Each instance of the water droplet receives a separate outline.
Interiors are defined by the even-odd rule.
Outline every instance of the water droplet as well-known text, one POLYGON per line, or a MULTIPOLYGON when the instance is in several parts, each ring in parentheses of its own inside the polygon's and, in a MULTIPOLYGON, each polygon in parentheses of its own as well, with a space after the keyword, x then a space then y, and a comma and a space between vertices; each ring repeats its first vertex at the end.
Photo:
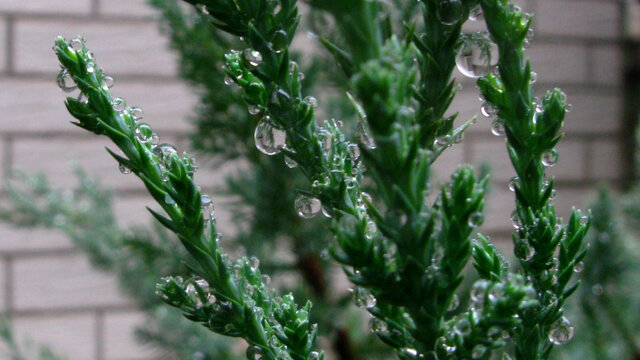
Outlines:
POLYGON ((111 103, 112 106, 115 111, 120 112, 124 111, 126 107, 127 104, 125 100, 121 98, 114 98, 111 103))
POLYGON ((206 6, 207 5, 201 4, 197 4, 196 6, 197 10, 201 12, 202 14, 209 15, 209 12, 206 6))
POLYGON ((500 299, 501 299, 504 294, 504 285, 499 283, 497 284, 496 284, 490 289, 489 294, 488 296, 491 301, 496 301, 500 299))
POLYGON ((573 107, 573 105, 571 104, 566 104, 565 109, 566 113, 572 112, 571 111, 573 107))
POLYGON ((285 155, 284 160, 287 167, 292 168, 296 168, 298 165, 298 163, 294 160, 290 158, 291 157, 285 155))
POLYGON ((536 72, 531 72, 530 79, 531 83, 533 84, 537 82, 538 76, 536 72))
POLYGON ((322 205, 320 200, 316 198, 301 194, 295 199, 294 206, 298 215, 303 218, 309 219, 315 216, 321 211, 322 205))
POLYGON ((314 351, 312 351, 309 355, 309 360, 319 360, 320 358, 320 354, 318 352, 314 351))
POLYGON ((251 360, 261 360, 263 356, 263 349, 257 346, 249 346, 247 349, 246 354, 248 359, 251 360))
POLYGON ((472 350, 471 357, 473 359, 481 359, 485 355, 487 351, 487 347, 486 346, 481 344, 478 344, 474 346, 472 350))
POLYGON ((475 41, 463 44, 456 57, 456 62, 458 70, 465 76, 473 78, 479 78, 488 75, 496 66, 498 59, 498 54, 496 45, 492 42, 488 41, 486 45, 480 46, 475 41))
POLYGON ((288 45, 288 37, 287 33, 283 30, 277 30, 273 35, 271 39, 270 46, 273 51, 278 54, 282 53, 286 48, 288 45))
MULTIPOLYGON (((170 144, 164 143, 153 147, 153 153, 158 159, 161 163, 165 163, 170 161, 171 156, 178 154, 176 149, 170 144)), ((147 142, 151 137, 151 133, 149 133, 147 142)))
POLYGON ((260 260, 256 257, 254 256, 249 259, 249 264, 252 270, 254 270, 254 271, 258 269, 260 262, 260 260))
POLYGON ((515 192, 517 187, 519 184, 519 180, 520 180, 518 176, 514 176, 509 180, 508 187, 510 191, 515 192))
POLYGON ((490 118, 496 115, 497 115, 498 112, 496 108, 490 103, 487 102, 482 105, 481 110, 482 113, 485 117, 490 118))
POLYGON ((470 334, 472 330, 471 323, 466 319, 460 319, 454 326, 454 331, 461 336, 466 336, 470 334))
POLYGON ((474 228, 480 226, 484 221, 484 215, 480 212, 474 212, 469 216, 468 223, 469 227, 474 228))
POLYGON ((78 88, 77 87, 67 69, 61 69, 61 70, 58 74, 56 80, 57 86, 63 91, 68 93, 73 91, 78 88))
POLYGON ((82 50, 83 50, 84 44, 84 39, 80 36, 77 37, 71 40, 70 45, 70 46, 74 51, 78 52, 82 50))
POLYGON ((130 174, 132 171, 128 167, 121 163, 119 165, 119 169, 122 174, 130 174))
POLYGON ((493 341, 497 341, 501 339, 503 337, 503 333, 502 329, 498 326, 492 326, 487 330, 487 334, 489 338, 493 341))
POLYGON ((506 132, 503 120, 499 119, 496 119, 492 122, 491 131, 493 135, 498 136, 503 136, 507 133, 506 132))
POLYGON ((480 5, 478 5, 476 6, 470 10, 469 16, 469 20, 472 21, 479 21, 483 19, 484 17, 483 11, 480 5))
POLYGON ((257 149, 263 153, 269 155, 274 155, 280 152, 286 143, 286 132, 283 130, 275 128, 269 121, 268 117, 259 121, 254 133, 254 138, 257 149))
POLYGON ((542 157, 542 163, 544 166, 551 167, 557 164, 558 160, 558 151, 554 149, 551 149, 543 154, 542 157))
POLYGON ((229 86, 230 85, 234 83, 233 79, 230 76, 226 75, 225 74, 224 80, 224 84, 229 86))
POLYGON ((322 147, 324 153, 326 154, 331 148, 332 139, 332 135, 331 132, 325 129, 320 129, 322 130, 319 130, 317 135, 322 147))
POLYGON ((516 229, 520 229, 522 226, 522 222, 518 214, 517 210, 513 210, 510 216, 511 221, 514 228, 516 229))
POLYGON ((377 225, 372 221, 368 221, 367 223, 365 236, 367 237, 365 238, 371 239, 374 237, 377 231, 377 225))
POLYGON ((480 279, 482 280, 479 280, 474 283, 470 292, 470 297, 472 302, 477 303, 484 303, 485 293, 488 286, 488 282, 485 280, 480 279))
POLYGON ((95 71, 95 63, 91 62, 88 62, 86 65, 86 69, 87 73, 94 73, 95 71))
POLYGON ((299 81, 303 81, 305 78, 305 74, 301 72, 298 72, 297 79, 299 81))
POLYGON ((573 327, 567 318, 563 316, 562 318, 555 323, 552 327, 548 337, 550 341, 557 345, 562 345, 566 343, 572 339, 574 334, 574 329, 573 327))
POLYGON ((448 25, 452 25, 458 22, 462 16, 463 8, 462 2, 459 0, 441 0, 439 4, 440 4, 440 8, 438 12, 440 20, 443 24, 448 25))
POLYGON ((552 201, 556 199, 557 197, 557 191, 556 189, 552 189, 552 190, 549 197, 549 201, 552 201))
POLYGON ((592 290, 592 293, 596 296, 600 296, 604 293, 604 289, 602 285, 598 284, 597 284, 593 286, 591 290, 592 290))
POLYGON ((574 272, 578 273, 582 271, 584 268, 584 263, 581 261, 574 265, 574 272))
POLYGON ((457 294, 454 294, 453 297, 452 297, 447 309, 448 312, 451 312, 455 310, 459 307, 460 303, 459 296, 458 298, 457 294))
POLYGON ((357 144, 350 144, 346 146, 349 153, 350 157, 352 161, 356 161, 360 158, 361 152, 360 154, 360 150, 357 144))
POLYGON ((355 287, 353 290, 354 301, 356 305, 361 308, 368 309, 373 308, 376 304, 376 299, 367 289, 360 287, 355 287))
POLYGON ((442 336, 436 340, 436 347, 439 348, 443 349, 445 353, 449 355, 453 354, 456 350, 457 349, 455 344, 451 342, 448 341, 446 337, 442 336))
POLYGON ((201 205, 203 216, 205 221, 208 221, 210 218, 213 222, 215 219, 215 206, 212 201, 209 195, 205 194, 201 194, 201 205))
POLYGON ((441 147, 450 145, 451 141, 452 142, 452 136, 447 134, 437 138, 436 139, 434 142, 434 147, 441 147))
POLYGON ((369 327, 372 332, 378 334, 383 334, 387 332, 388 331, 388 327, 385 321, 375 317, 370 319, 369 323, 369 327))
POLYGON ((588 216, 582 216, 579 221, 579 224, 583 226, 586 226, 588 224, 589 220, 588 216))
POLYGON ((322 211, 323 216, 325 216, 327 218, 332 218, 332 209, 326 206, 322 206, 321 213, 322 211))
POLYGON ((521 239, 516 242, 514 249, 514 254, 520 259, 524 261, 528 261, 532 259, 535 254, 535 250, 529 243, 526 239, 521 239))
POLYGON ((144 117, 144 113, 142 109, 138 107, 131 107, 130 110, 131 115, 135 121, 138 121, 143 119, 144 117))
POLYGON ((153 132, 152 127, 145 123, 137 123, 136 127, 134 132, 137 140, 142 143, 147 143, 151 141, 153 136, 153 132))
POLYGON ((261 110, 258 106, 253 105, 249 105, 248 110, 249 114, 252 115, 256 115, 260 114, 261 110))
POLYGON ((318 100, 314 97, 312 96, 306 96, 303 100, 304 102, 313 108, 317 108, 318 104, 318 100))
POLYGON ((245 59, 251 66, 256 67, 260 65, 262 63, 263 59, 261 54, 259 51, 251 49, 244 49, 243 54, 245 59))

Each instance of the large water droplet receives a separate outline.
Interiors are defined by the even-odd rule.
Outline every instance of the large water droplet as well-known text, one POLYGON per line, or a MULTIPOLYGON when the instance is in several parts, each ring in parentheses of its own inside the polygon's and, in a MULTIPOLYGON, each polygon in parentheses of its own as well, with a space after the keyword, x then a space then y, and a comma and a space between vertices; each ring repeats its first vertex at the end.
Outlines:
POLYGON ((261 360, 263 356, 263 349, 257 346, 249 346, 247 349, 246 354, 248 359, 251 360, 261 360))
POLYGON ((258 106, 253 105, 249 105, 248 110, 249 114, 252 115, 256 115, 260 114, 261 110, 258 106))
POLYGON ((283 130, 275 128, 269 121, 268 117, 259 121, 254 132, 254 138, 257 149, 263 153, 269 155, 274 155, 280 152, 286 143, 286 132, 283 130))
POLYGON ((249 64, 250 65, 254 67, 258 66, 262 63, 263 59, 261 54, 259 51, 251 49, 244 49, 243 54, 245 59, 249 64))
POLYGON ((480 5, 478 5, 476 6, 470 10, 469 16, 469 20, 472 21, 479 21, 483 19, 484 18, 484 14, 482 9, 480 5))
POLYGON ((67 69, 65 68, 60 71, 57 76, 56 81, 57 84, 59 88, 63 91, 68 93, 73 91, 78 88, 77 87, 67 69))
POLYGON ((574 329, 573 327, 567 318, 563 316, 562 318, 555 323, 552 327, 548 337, 550 341, 557 345, 562 345, 566 343, 572 339, 574 334, 574 329))
POLYGON ((460 319, 454 326, 454 331, 461 336, 466 336, 470 334, 472 330, 471 323, 466 319, 460 319))
POLYGON ((288 45, 288 37, 287 33, 283 30, 277 30, 273 35, 271 39, 270 46, 273 51, 278 54, 282 53, 286 48, 288 45))
POLYGON ((125 100, 121 98, 114 98, 111 103, 112 106, 115 111, 120 112, 124 111, 126 107, 127 104, 125 100))
POLYGON ((318 100, 314 97, 312 96, 306 96, 303 100, 304 102, 313 108, 317 108, 318 104, 318 100))
POLYGON ((138 107, 133 107, 130 109, 131 115, 136 121, 142 120, 144 117, 144 113, 142 109, 138 107))
POLYGON ((210 219, 213 220, 215 219, 215 206, 212 201, 209 195, 205 194, 201 194, 201 205, 203 216, 205 220, 206 221, 210 219))
POLYGON ((294 206, 297 213, 300 216, 307 219, 312 218, 318 214, 321 211, 322 205, 320 200, 316 198, 301 194, 295 199, 294 206))
POLYGON ((589 220, 589 217, 587 216, 582 216, 579 221, 580 225, 584 226, 588 224, 589 220))
POLYGON ((509 180, 508 187, 510 191, 515 192, 517 187, 519 184, 519 178, 518 176, 514 176, 509 180))
POLYGON ((526 239, 522 239, 517 241, 514 247, 514 254, 520 259, 524 261, 528 261, 532 259, 535 254, 535 250, 529 243, 526 239))
POLYGON ((522 222, 518 214, 517 210, 513 210, 510 216, 510 217, 512 224, 515 229, 520 229, 522 226, 522 222))
POLYGON ((170 161, 170 157, 173 155, 177 155, 178 154, 176 149, 170 144, 164 143, 153 147, 153 154, 157 157, 160 162, 166 162, 170 161))
POLYGON ((353 294, 355 303, 357 307, 368 309, 373 308, 376 304, 376 299, 367 289, 360 287, 355 287, 353 290, 353 294))
POLYGON ((582 271, 584 268, 584 263, 581 261, 574 265, 574 272, 578 273, 582 271))
POLYGON ((498 118, 492 122, 491 131, 493 135, 498 136, 504 136, 506 132, 503 120, 498 118))
POLYGON ((481 359, 485 355, 487 351, 487 347, 486 346, 481 344, 477 344, 477 346, 476 344, 472 350, 471 357, 471 358, 475 360, 476 359, 481 359))
POLYGON ((482 105, 481 110, 482 113, 485 117, 490 118, 496 115, 497 115, 498 112, 496 108, 490 103, 487 102, 482 105))
POLYGON ((153 131, 150 125, 149 125, 145 123, 137 123, 136 127, 134 132, 137 140, 142 143, 147 143, 151 141, 153 136, 153 131))
POLYGON ((70 46, 74 51, 78 52, 82 50, 83 50, 84 42, 84 38, 83 38, 80 36, 77 37, 71 40, 70 45, 70 46))
POLYGON ((119 165, 119 171, 123 174, 130 174, 132 171, 125 165, 121 163, 119 165))
POLYGON ((484 221, 484 215, 480 212, 474 212, 469 216, 468 223, 469 227, 474 228, 480 226, 484 221))
POLYGON ((479 78, 488 75, 495 67, 498 61, 498 53, 496 45, 490 41, 484 42, 480 44, 476 41, 471 41, 463 44, 456 57, 456 62, 458 70, 465 76, 473 78, 479 78))
POLYGON ((332 139, 332 135, 331 132, 325 129, 322 129, 318 131, 318 140, 319 138, 324 153, 326 154, 331 148, 332 139))
POLYGON ((557 164, 558 160, 558 151, 555 149, 551 149, 543 154, 542 157, 542 163, 544 166, 551 167, 557 164))
POLYGON ((369 323, 369 327, 372 332, 378 334, 383 334, 387 332, 388 331, 388 327, 385 321, 375 317, 370 319, 369 323))
POLYGON ((360 154, 360 150, 357 144, 350 144, 346 146, 349 153, 350 157, 352 161, 353 162, 357 161, 360 157, 361 153, 360 154))
POLYGON ((463 8, 462 2, 459 0, 441 0, 439 4, 440 4, 440 8, 438 13, 441 22, 446 25, 452 25, 458 22, 462 16, 463 8))

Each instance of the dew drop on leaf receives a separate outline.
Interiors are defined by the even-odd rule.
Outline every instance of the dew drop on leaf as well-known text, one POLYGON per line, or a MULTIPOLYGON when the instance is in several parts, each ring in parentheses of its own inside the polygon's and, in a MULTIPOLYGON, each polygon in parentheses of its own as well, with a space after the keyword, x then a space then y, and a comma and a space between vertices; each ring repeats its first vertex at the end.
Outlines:
POLYGON ((136 127, 134 132, 137 140, 142 143, 147 143, 151 141, 153 137, 153 131, 151 127, 147 124, 145 123, 137 123, 136 127))
POLYGON ((544 166, 551 167, 557 164, 558 160, 558 151, 555 149, 551 149, 543 154, 542 157, 542 163, 544 166))
POLYGON ((566 343, 572 339, 574 334, 574 328, 566 317, 563 317, 555 323, 552 327, 548 337, 551 342, 557 345, 562 345, 566 343))
POLYGON ((498 61, 498 55, 497 46, 488 39, 486 42, 474 41, 465 42, 461 47, 456 57, 456 64, 459 71, 464 75, 471 78, 479 78, 488 75, 495 67, 498 61))
POLYGON ((295 200, 294 205, 296 212, 300 217, 308 219, 315 216, 321 211, 322 205, 320 200, 316 198, 301 194, 297 196, 295 200))
POLYGON ((267 155, 274 155, 280 152, 286 143, 286 132, 283 130, 275 128, 269 121, 268 117, 259 121, 254 133, 255 144, 258 150, 267 155))
POLYGON ((440 22, 446 25, 452 25, 458 22, 462 16, 463 10, 463 6, 461 0, 441 0, 440 3, 439 16, 440 22))

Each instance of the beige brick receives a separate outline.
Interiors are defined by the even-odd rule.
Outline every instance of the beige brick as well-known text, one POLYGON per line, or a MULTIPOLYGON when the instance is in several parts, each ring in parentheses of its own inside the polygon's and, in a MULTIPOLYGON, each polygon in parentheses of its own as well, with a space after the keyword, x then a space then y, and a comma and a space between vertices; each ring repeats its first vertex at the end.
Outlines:
POLYGON ((486 200, 484 214, 485 212, 485 221, 480 230, 482 232, 494 232, 499 231, 501 232, 513 229, 510 219, 510 214, 515 208, 515 197, 513 193, 509 191, 505 185, 501 184, 499 185, 493 185, 489 194, 487 195, 486 200))
POLYGON ((590 51, 593 75, 589 79, 598 84, 617 86, 621 86, 623 71, 623 51, 617 46, 611 46, 606 45, 602 46, 594 46, 590 51))
POLYGON ((4 0, 0 2, 0 11, 27 13, 31 14, 36 13, 54 13, 58 14, 62 13, 67 14, 89 14, 91 0, 67 0, 63 1, 55 0, 4 0))
POLYGON ((562 187, 557 187, 558 194, 555 202, 557 215, 563 218, 565 224, 568 220, 572 209, 574 208, 586 211, 597 192, 596 187, 590 188, 562 187))
POLYGON ((537 9, 537 15, 535 21, 535 29, 538 34, 547 34, 586 37, 591 38, 612 38, 620 35, 621 24, 620 13, 620 5, 615 2, 609 1, 575 0, 538 0, 537 9))
POLYGON ((74 167, 79 165, 85 169, 89 176, 98 177, 103 186, 116 189, 142 189, 142 183, 132 174, 124 175, 119 172, 117 162, 105 151, 105 145, 114 151, 118 149, 104 137, 99 137, 95 135, 88 134, 86 139, 75 139, 55 138, 44 141, 40 138, 15 140, 14 149, 14 156, 13 169, 30 174, 41 172, 47 176, 53 186, 59 188, 71 188, 77 184, 77 179, 73 172, 74 167))
POLYGON ((603 94, 593 91, 578 93, 567 93, 567 101, 572 105, 571 112, 567 113, 565 119, 565 130, 569 133, 612 133, 618 131, 622 126, 622 99, 621 94, 612 95, 603 94))
POLYGON ((490 167, 492 181, 496 182, 505 183, 516 174, 509 159, 506 146, 504 141, 504 137, 497 137, 492 139, 484 139, 473 142, 471 151, 473 163, 478 166, 483 163, 487 163, 490 167))
POLYGON ((175 56, 167 48, 167 40, 158 34, 157 23, 149 22, 123 23, 97 23, 93 21, 71 20, 64 19, 59 21, 49 20, 27 20, 17 21, 15 33, 16 59, 16 71, 31 71, 53 73, 58 69, 55 58, 51 51, 51 47, 56 36, 62 35, 68 38, 81 34, 87 39, 88 45, 95 53, 98 65, 104 67, 105 71, 116 76, 122 74, 157 75, 173 76, 175 72, 175 56))
POLYGON ((142 226, 149 225, 153 220, 152 216, 146 208, 147 206, 158 212, 162 213, 160 206, 158 206, 150 195, 144 193, 139 196, 119 196, 114 200, 113 205, 114 210, 118 224, 123 228, 129 228, 133 226, 142 226))
POLYGON ((13 318, 13 324, 16 337, 21 343, 28 341, 37 346, 41 345, 45 345, 52 349, 56 354, 72 360, 82 360, 95 359, 96 346, 95 339, 95 322, 93 314, 73 314, 57 316, 53 314, 50 314, 45 317, 24 317, 18 316, 13 318))
POLYGON ((586 144, 580 141, 571 140, 571 135, 569 134, 568 138, 562 139, 556 147, 559 155, 558 162, 555 166, 547 168, 547 176, 549 177, 554 176, 558 180, 578 180, 586 178, 586 155, 587 149, 586 144))
POLYGON ((148 348, 136 341, 135 336, 135 329, 140 326, 144 326, 145 318, 143 314, 139 312, 120 312, 116 313, 106 313, 104 320, 104 360, 120 360, 149 359, 156 358, 158 353, 149 347, 148 348))
MULTIPOLYGON (((58 89, 52 76, 51 80, 9 79, 0 82, 0 91, 3 95, 0 99, 0 114, 11 114, 10 118, 0 121, 0 132, 39 132, 60 131, 78 134, 88 138, 90 134, 74 126, 70 126, 69 121, 74 120, 68 113, 64 105, 64 101, 67 95, 58 89)), ((172 132, 189 132, 193 127, 187 118, 197 101, 196 97, 181 82, 173 82, 159 86, 153 83, 123 81, 117 83, 113 89, 113 94, 128 100, 131 106, 140 106, 145 112, 145 119, 162 137, 172 132), (154 87, 154 91, 150 92, 149 87, 154 87)))
POLYGON ((594 141, 591 145, 591 175, 594 180, 610 180, 619 179, 624 175, 627 170, 623 168, 622 155, 622 144, 614 138, 610 140, 600 140, 594 141))
POLYGON ((6 21, 2 18, 0 18, 0 73, 4 71, 6 68, 6 58, 7 54, 6 43, 6 32, 8 31, 6 21))
POLYGON ((83 253, 52 256, 16 259, 14 266, 14 298, 15 308, 19 310, 34 309, 48 309, 96 306, 127 305, 128 299, 118 292, 115 278, 110 274, 105 274, 93 269, 83 253))
POLYGON ((142 17, 147 17, 155 15, 158 13, 154 8, 148 5, 148 1, 144 0, 102 0, 99 9, 100 14, 108 16, 118 15, 142 17))
MULTIPOLYGON (((6 275, 7 277, 6 270, 6 265, 5 261, 0 261, 0 312, 4 312, 7 310, 6 307, 7 304, 5 303, 6 297, 6 275)), ((0 346, 0 353, 2 353, 2 346, 0 346)))
POLYGON ((67 249, 72 248, 72 244, 68 237, 61 232, 56 230, 37 228, 18 228, 6 223, 0 223, 0 252, 5 253, 10 253, 30 251, 41 251, 67 249))
POLYGON ((527 54, 531 60, 532 68, 538 75, 538 82, 555 84, 560 83, 583 83, 587 77, 587 52, 585 46, 570 44, 546 43, 538 41, 533 41, 530 49, 527 54))
POLYGON ((452 174, 460 165, 464 163, 464 147, 466 146, 464 142, 454 145, 443 152, 441 156, 435 161, 432 167, 432 175, 435 182, 449 182, 452 174))
MULTIPOLYGON (((478 89, 469 84, 464 86, 462 90, 458 92, 451 105, 446 115, 449 116, 457 112, 458 116, 456 122, 456 126, 458 126, 475 116, 477 116, 477 123, 468 128, 467 135, 471 133, 490 133, 491 122, 481 114, 481 108, 483 103, 479 101, 480 93, 478 89)), ((469 137, 466 135, 465 139, 469 137)))

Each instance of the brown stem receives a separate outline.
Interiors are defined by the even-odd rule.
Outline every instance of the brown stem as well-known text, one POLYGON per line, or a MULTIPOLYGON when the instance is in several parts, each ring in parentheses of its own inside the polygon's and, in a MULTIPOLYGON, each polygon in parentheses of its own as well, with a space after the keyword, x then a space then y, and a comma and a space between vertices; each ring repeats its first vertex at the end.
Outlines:
POLYGON ((338 356, 339 360, 356 360, 356 358, 352 351, 349 333, 346 329, 336 329, 336 337, 334 343, 334 349, 338 356))
POLYGON ((319 258, 314 254, 300 254, 298 261, 298 266, 304 278, 311 288, 316 296, 321 298, 325 298, 327 294, 327 287, 319 258))

